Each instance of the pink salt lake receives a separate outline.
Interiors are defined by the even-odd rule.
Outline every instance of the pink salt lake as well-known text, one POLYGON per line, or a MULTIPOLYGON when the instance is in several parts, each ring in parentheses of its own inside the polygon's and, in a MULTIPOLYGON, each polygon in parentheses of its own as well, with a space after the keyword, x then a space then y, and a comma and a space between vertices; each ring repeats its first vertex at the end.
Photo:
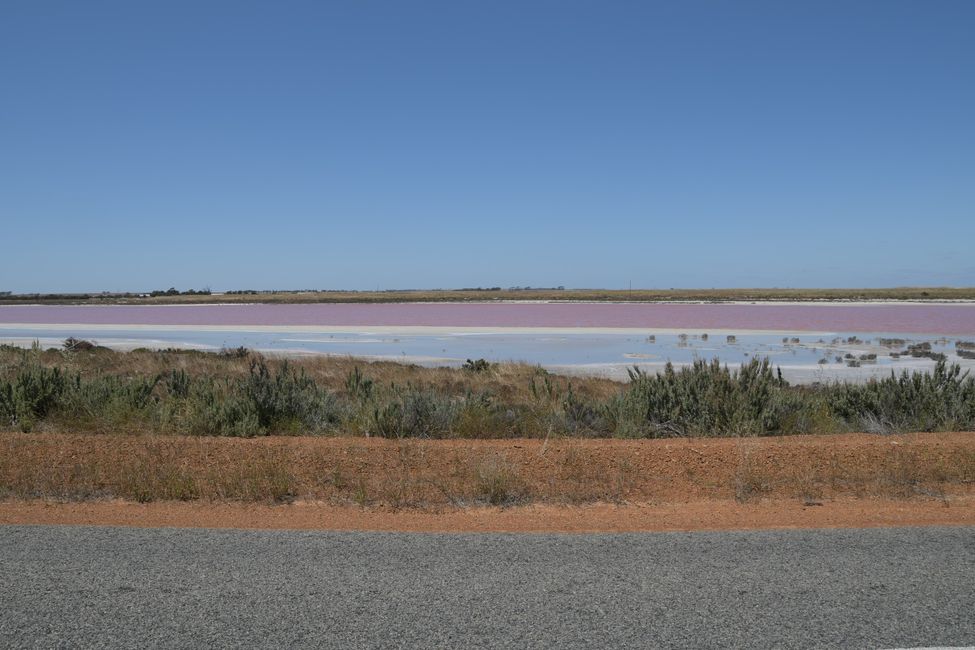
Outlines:
POLYGON ((398 326, 688 329, 906 333, 957 336, 975 336, 975 303, 832 304, 798 303, 768 304, 716 303, 422 303, 344 304, 264 304, 151 306, 120 305, 102 306, 0 306, 0 323, 171 326, 262 326, 325 327, 398 326))

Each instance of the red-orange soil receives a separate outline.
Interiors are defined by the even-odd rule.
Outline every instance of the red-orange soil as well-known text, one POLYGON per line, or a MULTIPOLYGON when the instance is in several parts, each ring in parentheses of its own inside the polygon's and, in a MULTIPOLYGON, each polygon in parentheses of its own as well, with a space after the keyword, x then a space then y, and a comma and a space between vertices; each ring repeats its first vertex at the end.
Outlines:
POLYGON ((165 502, 145 504, 118 501, 64 503, 7 501, 0 503, 0 524, 40 524, 154 527, 178 527, 443 532, 556 532, 565 533, 776 529, 975 525, 975 497, 957 497, 947 501, 927 499, 915 500, 839 499, 808 505, 796 500, 772 500, 745 504, 719 500, 673 504, 598 504, 579 506, 533 505, 501 509, 494 507, 453 508, 438 512, 341 506, 304 502, 282 505, 194 502, 165 502))
POLYGON ((625 531, 937 525, 975 525, 975 433, 908 434, 892 436, 852 435, 665 440, 390 440, 355 438, 276 437, 257 439, 199 438, 168 436, 37 434, 0 433, 0 523, 16 523, 424 531, 625 531))

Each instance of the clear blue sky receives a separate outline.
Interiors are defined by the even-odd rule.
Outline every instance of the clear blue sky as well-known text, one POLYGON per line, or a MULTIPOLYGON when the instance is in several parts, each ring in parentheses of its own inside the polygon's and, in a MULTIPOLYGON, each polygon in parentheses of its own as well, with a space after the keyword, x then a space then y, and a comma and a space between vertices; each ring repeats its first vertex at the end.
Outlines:
POLYGON ((653 287, 975 285, 975 4, 971 0, 756 2, 450 1, 438 2, 176 2, 3 0, 0 17, 0 291, 142 290, 156 288, 417 288, 479 286, 653 287))

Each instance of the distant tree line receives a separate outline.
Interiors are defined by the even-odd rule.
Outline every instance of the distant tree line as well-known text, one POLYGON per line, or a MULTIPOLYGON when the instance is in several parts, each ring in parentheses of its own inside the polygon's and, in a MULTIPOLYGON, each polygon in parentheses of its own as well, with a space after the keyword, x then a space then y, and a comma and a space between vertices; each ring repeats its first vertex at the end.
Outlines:
POLYGON ((181 291, 171 286, 168 290, 154 290, 149 293, 149 297, 170 296, 175 296, 186 295, 190 296, 195 295, 211 295, 211 289, 206 288, 199 290, 190 289, 186 291, 181 291))

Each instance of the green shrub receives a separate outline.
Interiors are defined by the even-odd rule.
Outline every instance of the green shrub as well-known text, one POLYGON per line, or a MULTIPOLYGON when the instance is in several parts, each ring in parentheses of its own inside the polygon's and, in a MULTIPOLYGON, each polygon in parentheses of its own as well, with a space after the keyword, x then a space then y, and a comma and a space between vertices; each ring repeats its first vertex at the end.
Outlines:
POLYGON ((60 419, 65 420, 101 424, 101 428, 126 426, 138 422, 144 423, 153 419, 159 399, 152 393, 159 382, 159 377, 125 377, 110 375, 99 375, 85 380, 79 375, 75 375, 66 385, 57 408, 60 419))
POLYGON ((198 435, 218 435, 242 437, 250 437, 266 434, 267 430, 263 428, 253 402, 230 390, 218 398, 217 388, 211 385, 210 390, 202 387, 194 394, 189 416, 187 420, 188 432, 198 435))
POLYGON ((381 437, 406 437, 439 438, 445 437, 452 431, 452 426, 459 411, 457 404, 448 398, 429 391, 408 388, 399 398, 373 408, 372 433, 381 437))
POLYGON ((565 396, 561 399, 561 410, 557 413, 556 428, 569 434, 581 436, 606 435, 609 431, 609 424, 606 415, 606 409, 599 404, 580 397, 571 389, 573 384, 569 383, 565 396))
POLYGON ((25 354, 24 360, 12 380, 0 380, 0 417, 24 431, 30 431, 37 420, 42 419, 57 406, 67 383, 65 375, 59 368, 47 368, 35 362, 32 357, 25 354))
POLYGON ((630 371, 630 386, 611 402, 607 412, 614 422, 616 430, 620 435, 658 437, 697 435, 753 435, 780 432, 783 419, 797 405, 781 395, 788 385, 773 372, 768 360, 753 360, 733 372, 716 360, 709 363, 699 360, 691 366, 677 370, 668 362, 662 374, 650 375, 636 368, 630 371))
POLYGON ((191 386, 191 381, 190 377, 186 371, 182 369, 173 369, 165 379, 165 384, 168 392, 173 398, 182 399, 189 397, 191 386))
POLYGON ((930 431, 934 430, 967 429, 975 427, 975 381, 957 365, 948 366, 944 360, 939 360, 931 373, 909 373, 905 371, 898 376, 894 375, 878 380, 874 379, 863 385, 836 383, 826 389, 827 400, 834 415, 841 418, 855 428, 898 430, 930 431))
POLYGON ((321 431, 338 421, 337 412, 332 394, 318 386, 303 370, 295 373, 286 361, 273 377, 263 360, 252 360, 248 377, 244 379, 240 387, 244 397, 251 402, 260 427, 265 430, 279 428, 304 428, 308 433, 321 431))
POLYGON ((372 380, 363 376, 358 366, 354 366, 353 370, 349 372, 346 378, 346 390, 349 396, 358 400, 367 400, 371 397, 374 384, 372 380))
POLYGON ((491 369, 492 364, 483 358, 475 360, 467 359, 461 368, 464 370, 470 372, 478 373, 487 371, 491 369))

